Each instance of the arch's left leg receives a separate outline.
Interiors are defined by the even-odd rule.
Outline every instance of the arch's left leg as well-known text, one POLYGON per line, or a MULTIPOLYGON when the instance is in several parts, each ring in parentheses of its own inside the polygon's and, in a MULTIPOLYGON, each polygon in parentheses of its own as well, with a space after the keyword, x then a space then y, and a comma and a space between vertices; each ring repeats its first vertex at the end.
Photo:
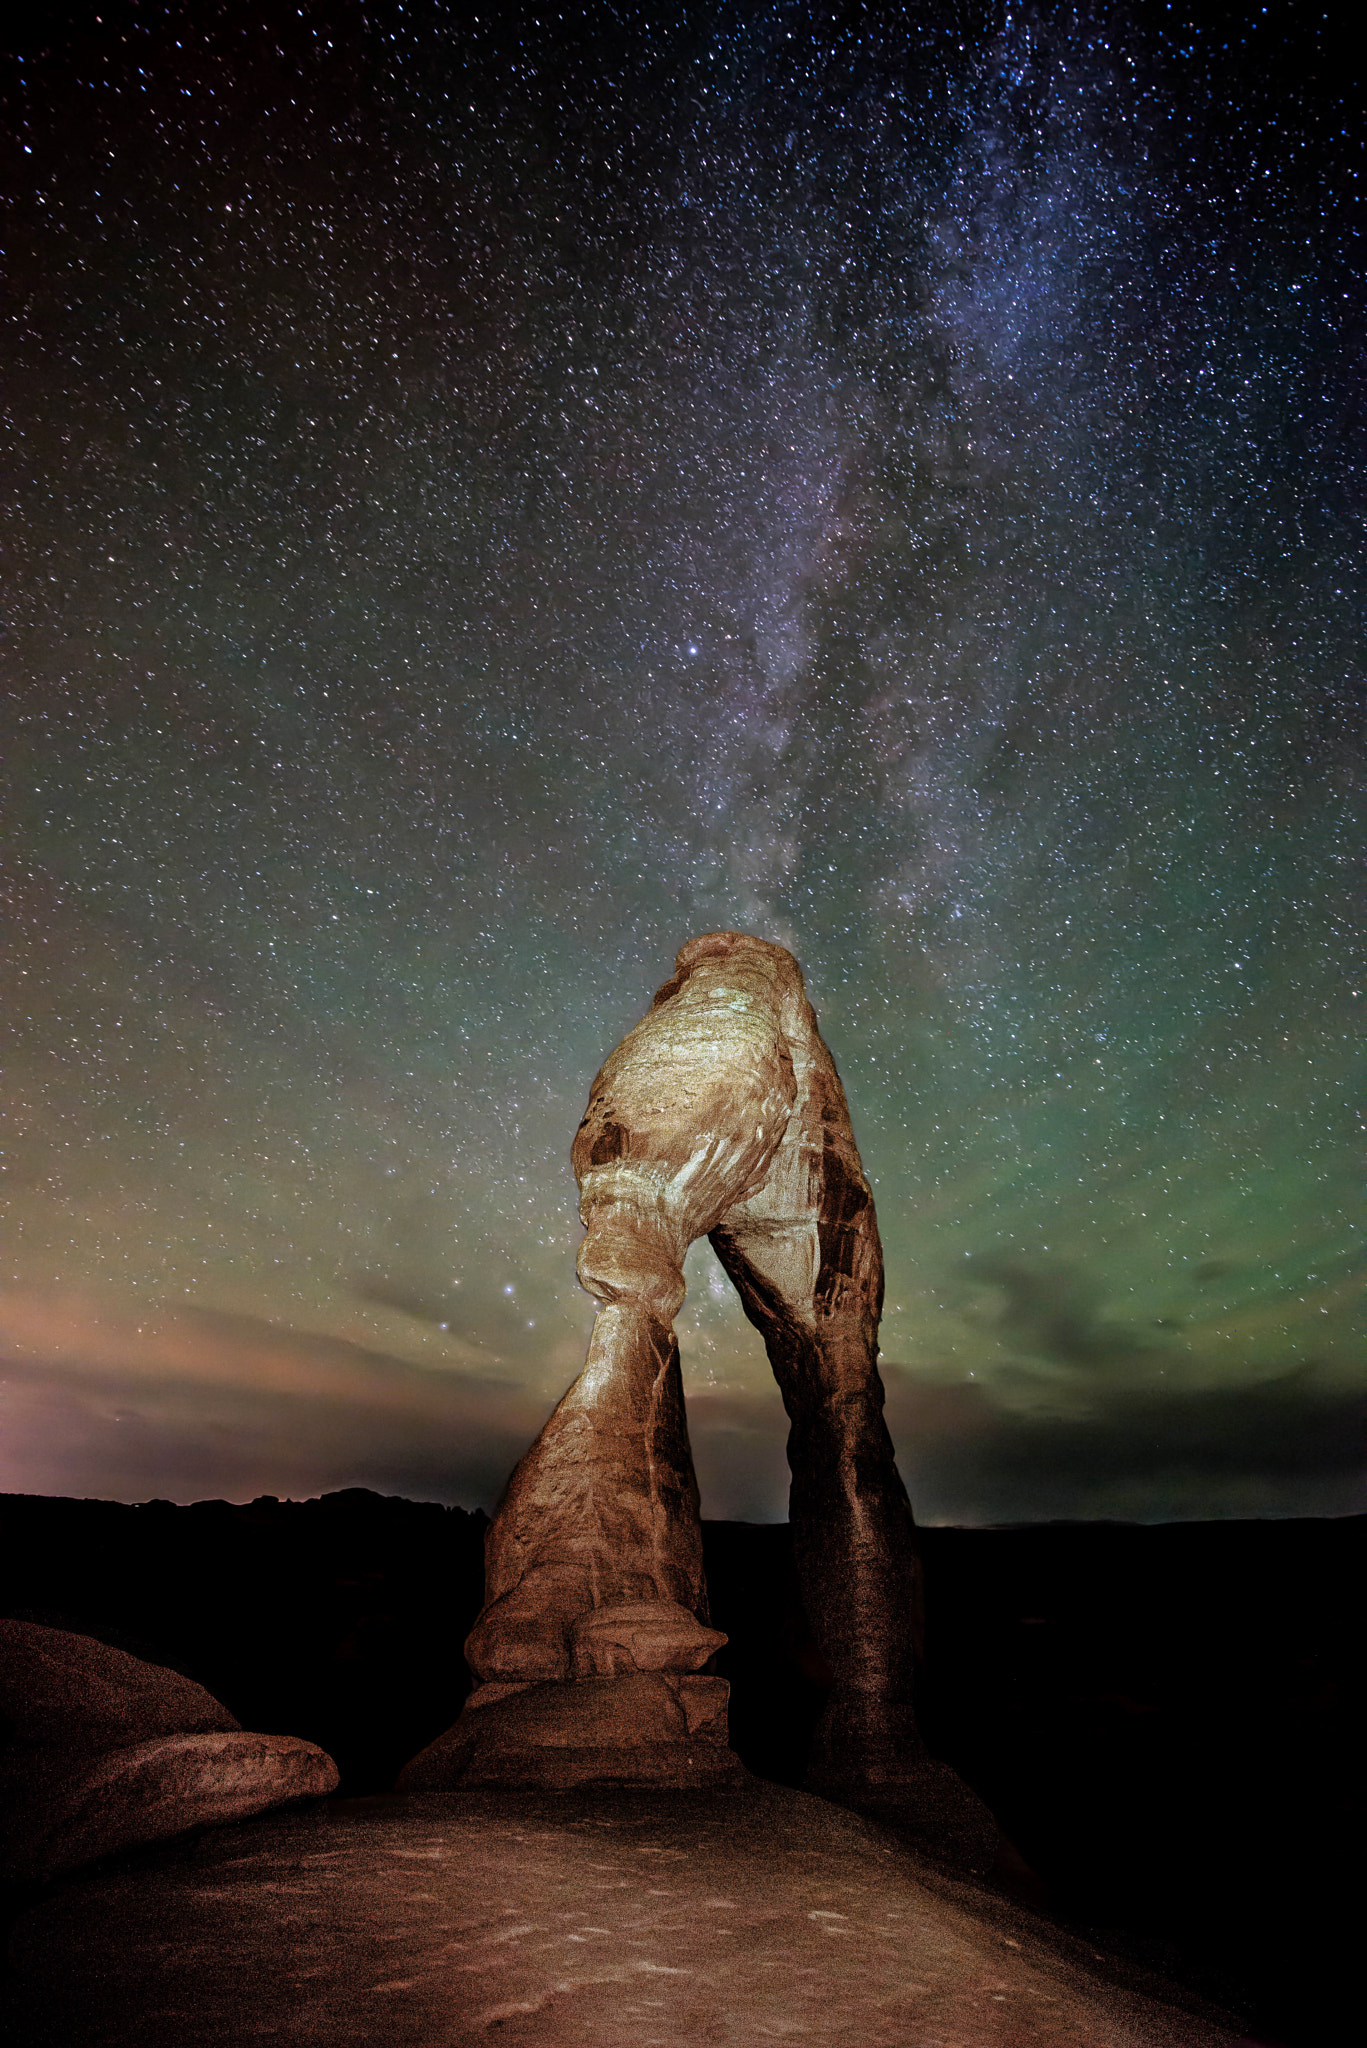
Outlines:
MULTIPOLYGON (((760 1182, 788 1124, 796 1087, 780 1014, 796 966, 778 948, 720 933, 682 949, 674 978, 597 1075, 572 1154, 587 1233, 577 1260, 581 1283, 600 1303, 585 1367, 513 1475, 486 1541, 486 1605, 465 1647, 471 1668, 489 1684, 563 1680, 597 1671, 589 1638, 606 1626, 605 1612, 652 1601, 674 1608, 682 1670, 708 1655, 698 1494, 685 1423, 674 1319, 685 1295, 682 1264, 689 1244, 760 1182)), ((656 1652, 663 1650, 662 1615, 649 1625, 656 1652)))
POLYGON ((708 1783, 740 1771, 726 1744, 726 1682, 696 1673, 725 1638, 709 1628, 696 1486, 684 1417, 674 1318, 685 1294, 681 1266, 689 1243, 761 1182, 792 1111, 795 1081, 779 1021, 782 1002, 798 971, 783 950, 734 934, 711 934, 686 946, 649 1014, 613 1053, 596 1079, 572 1154, 587 1232, 578 1261, 580 1280, 600 1303, 585 1367, 515 1471, 486 1539, 486 1602, 465 1647, 479 1685, 456 1727, 407 1768, 404 1784, 414 1789, 466 1774, 533 1783, 583 1782, 604 1776, 636 1782, 708 1783))

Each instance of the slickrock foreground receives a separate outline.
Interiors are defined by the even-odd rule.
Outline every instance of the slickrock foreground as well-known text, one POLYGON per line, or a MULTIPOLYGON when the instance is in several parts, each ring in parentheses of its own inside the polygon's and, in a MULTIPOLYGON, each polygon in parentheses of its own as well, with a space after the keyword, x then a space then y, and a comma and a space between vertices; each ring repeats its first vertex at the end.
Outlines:
POLYGON ((221 2048, 269 2037, 274 2048, 457 2048, 490 2041, 544 2048, 748 2048, 771 2039, 856 2048, 1231 2048, 1240 2027, 1137 1984, 1072 1940, 975 1884, 931 1870, 875 1825, 810 1796, 752 1782, 741 1792, 538 1793, 470 1789, 448 1804, 387 1799, 335 1803, 213 1832, 194 1846, 156 1849, 76 1879, 21 1918, 10 1937, 11 1973, 0 1995, 0 2033, 31 2048, 221 2048))
POLYGON ((989 1870, 1000 1847, 994 1818, 952 1771, 929 1756, 918 1728, 916 1698, 922 1596, 913 1518, 885 1424, 876 1348, 884 1280, 877 1222, 840 1082, 791 953, 757 937, 722 931, 688 941, 649 1011, 596 1076, 572 1153, 586 1231, 577 1271, 600 1305, 585 1366, 514 1473, 486 1540, 486 1604, 465 1646, 477 1684, 459 1723, 407 1767, 400 1789, 423 1793, 462 1781, 561 1786, 592 1783, 721 1784, 738 1769, 726 1746, 726 1685, 703 1668, 725 1638, 710 1628, 699 1513, 673 1322, 686 1294, 682 1266, 689 1244, 707 1235, 763 1339, 790 1419, 791 1523, 804 1606, 833 1685, 814 1738, 808 1781, 816 1789, 917 1825, 926 1844, 966 1869, 989 1870))
POLYGON ((76 1633, 0 1619, 0 1887, 43 1882, 118 1850, 250 1815, 294 1800, 326 1795, 339 1783, 335 1763, 315 1745, 295 1738, 246 1732, 223 1705, 193 1680, 76 1633))

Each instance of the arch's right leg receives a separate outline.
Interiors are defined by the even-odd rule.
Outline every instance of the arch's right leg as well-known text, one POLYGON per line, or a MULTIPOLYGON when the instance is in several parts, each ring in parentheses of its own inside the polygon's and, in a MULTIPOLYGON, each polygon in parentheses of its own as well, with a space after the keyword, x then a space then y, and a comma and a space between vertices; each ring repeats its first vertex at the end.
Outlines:
POLYGON ((797 1090, 795 1109, 762 1187, 728 1211, 711 1233, 712 1244, 761 1333, 789 1415, 790 1527, 806 1613, 835 1683, 815 1733, 807 1783, 844 1801, 893 1815, 938 1852, 975 1868, 990 1868, 1000 1840, 996 1822, 975 1795, 926 1749, 917 1714, 923 1611, 921 1565, 911 1510, 885 1423, 876 1339, 883 1292, 882 1254, 871 1191, 861 1165, 842 1088, 806 1000, 793 1000, 784 1015, 797 1090))
MULTIPOLYGON (((817 1218, 759 1219, 744 1213, 725 1219, 710 1240, 762 1336, 789 1416, 790 1523, 803 1604, 835 1683, 816 1735, 807 1782, 836 1794, 899 1778, 922 1746, 917 1719, 917 1691, 922 1632, 922 1573, 911 1510, 883 1417, 883 1389, 876 1365, 876 1319, 857 1298, 823 1314, 822 1257, 817 1218)), ((875 1296, 882 1269, 870 1206, 864 1260, 875 1296)))
POLYGON ((870 1320, 852 1304, 823 1315, 821 1236, 811 1218, 761 1222, 743 1209, 712 1232, 712 1244, 763 1337, 790 1420, 790 1525, 798 1577, 808 1620, 834 1682, 817 1727, 805 1782, 809 1788, 893 1821, 913 1833, 933 1853, 974 1871, 990 1870, 1000 1849, 1000 1830, 991 1812, 951 1768, 929 1754, 918 1722, 923 1580, 912 1515, 883 1416, 883 1392, 870 1320))

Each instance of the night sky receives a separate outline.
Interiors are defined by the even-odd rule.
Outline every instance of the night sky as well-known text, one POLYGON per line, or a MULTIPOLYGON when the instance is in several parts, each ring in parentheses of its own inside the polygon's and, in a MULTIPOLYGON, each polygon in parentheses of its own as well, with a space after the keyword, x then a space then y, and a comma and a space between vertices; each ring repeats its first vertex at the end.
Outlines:
MULTIPOLYGON (((421 1, 223 8, 192 4, 32 9, 4 64, 8 292, 4 329, 4 1221, 0 1255, 0 1490, 137 1498, 310 1494, 346 1483, 486 1507, 580 1363, 593 1308, 573 1277, 579 1226, 568 1149, 594 1072, 697 931, 740 927, 793 948, 845 1082, 886 1245, 888 1417, 918 1513, 928 1522, 1332 1514, 1363 1510, 1361 951, 1363 547, 1367 468, 1361 94, 1348 8, 741 5, 480 10, 421 1)), ((705 1514, 784 1516, 783 1415, 760 1346, 704 1245, 679 1327, 705 1514)))

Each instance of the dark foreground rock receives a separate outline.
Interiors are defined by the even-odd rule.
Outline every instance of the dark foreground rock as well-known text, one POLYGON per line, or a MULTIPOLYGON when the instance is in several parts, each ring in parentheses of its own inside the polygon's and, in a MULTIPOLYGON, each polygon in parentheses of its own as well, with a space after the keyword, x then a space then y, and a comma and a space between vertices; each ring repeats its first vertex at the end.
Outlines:
MULTIPOLYGON (((1052 1912, 1209 1998, 1256 2014, 1252 2032, 1300 2048, 1340 2048, 1360 2030, 1361 1844, 1367 1825, 1364 1762, 1367 1517, 1330 1521, 921 1530, 927 1578, 927 1740, 982 1794, 1049 1889, 1052 1912)), ((189 1671, 248 1728, 304 1736, 336 1758, 348 1794, 387 1792, 403 1764, 454 1722, 470 1685, 458 1644, 481 1606, 483 1517, 355 1490, 316 1501, 137 1505, 0 1495, 0 1611, 112 1641, 148 1661, 189 1671)), ((730 1684, 730 1743, 753 1776, 800 1785, 829 1681, 806 1620, 787 1527, 703 1522, 712 1625, 730 1638, 715 1667, 730 1684)))
POLYGON ((457 2048, 493 2040, 536 2048, 749 2048, 769 2039, 890 2048, 1232 2048, 1240 2024, 1132 1974, 982 1887, 922 1864, 883 1830, 809 1795, 752 1783, 737 1793, 555 1793, 466 1788, 450 1803, 382 1799, 336 1802, 215 1832, 193 1845, 152 1850, 76 1879, 26 1914, 11 1931, 9 1976, 0 1996, 0 2031, 31 2048, 212 2048, 269 2037, 276 2048, 384 2043, 384 2048, 457 2048))
POLYGON ((388 1791, 401 1765, 454 1720, 470 1685, 460 1643, 481 1606, 485 1515, 351 1489, 316 1500, 131 1504, 0 1495, 0 1614, 101 1638, 149 1662, 189 1672, 250 1729, 307 1737, 336 1759, 348 1793, 388 1791))
POLYGON ((338 1784, 336 1766, 317 1746, 291 1737, 248 1733, 207 1690, 179 1673, 153 1665, 94 1639, 38 1625, 0 1620, 0 1884, 40 1884, 115 1851, 251 1815, 292 1800, 326 1794, 338 1784))

